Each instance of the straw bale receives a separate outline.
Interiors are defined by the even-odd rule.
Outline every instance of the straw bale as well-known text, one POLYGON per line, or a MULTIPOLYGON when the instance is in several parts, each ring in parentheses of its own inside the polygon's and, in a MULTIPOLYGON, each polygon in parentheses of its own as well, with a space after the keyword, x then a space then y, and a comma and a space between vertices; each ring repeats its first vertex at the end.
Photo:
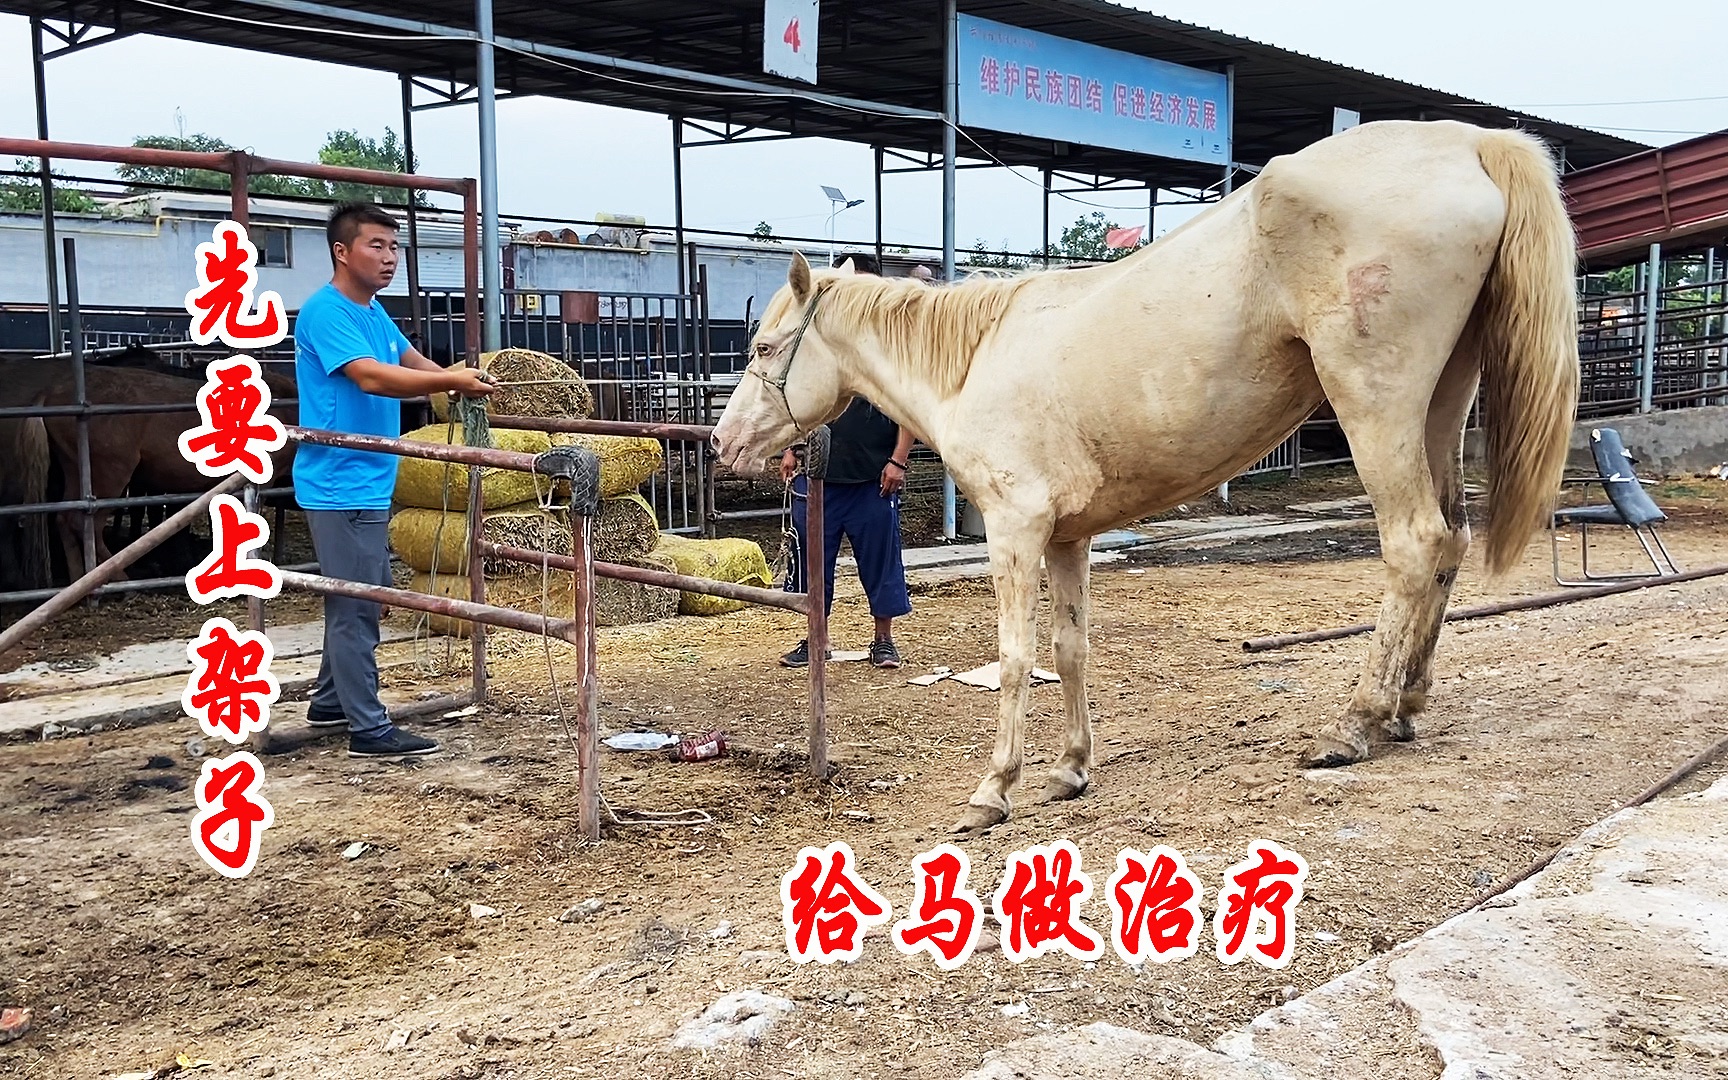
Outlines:
MULTIPOLYGON (((603 626, 620 626, 669 618, 679 613, 681 593, 676 590, 605 578, 596 578, 595 599, 597 624, 603 626)), ((629 566, 677 573, 676 563, 668 557, 651 553, 612 560, 629 566)))
MULTIPOLYGON (((413 570, 463 575, 467 573, 468 535, 466 513, 458 508, 447 513, 423 508, 403 508, 393 515, 389 527, 390 547, 413 570)), ((569 556, 571 552, 571 534, 566 513, 559 511, 546 512, 536 503, 525 503, 486 512, 482 530, 484 539, 499 544, 569 556)), ((488 576, 528 573, 532 568, 516 562, 488 557, 482 559, 483 572, 488 576)))
MULTIPOLYGON (((770 588, 774 585, 766 559, 760 546, 753 541, 740 538, 693 540, 670 534, 662 534, 654 553, 671 558, 680 574, 712 580, 770 588)), ((745 602, 683 591, 679 609, 683 615, 716 615, 737 611, 746 606, 745 602)))
MULTIPOLYGON (((524 385, 504 385, 486 399, 486 411, 491 415, 513 415, 566 418, 591 418, 595 413, 594 395, 584 380, 562 360, 545 353, 526 349, 508 348, 496 352, 481 353, 480 367, 505 384, 519 383, 524 385)), ((435 416, 442 422, 448 419, 449 400, 447 394, 431 394, 431 405, 435 416)))
POLYGON ((595 558, 603 561, 618 562, 645 555, 653 550, 659 538, 657 519, 651 506, 638 494, 633 492, 618 497, 602 499, 594 524, 593 545, 595 558))
POLYGON ((580 446, 596 454, 600 462, 600 497, 610 498, 634 491, 664 468, 665 460, 662 444, 657 440, 645 437, 564 433, 551 435, 551 444, 580 446))
MULTIPOLYGON (((431 509, 465 509, 467 504, 469 466, 405 457, 399 462, 394 498, 399 505, 431 509)), ((484 507, 489 510, 527 502, 537 502, 550 481, 546 477, 524 472, 488 468, 482 470, 481 478, 484 507)), ((500 429, 492 431, 492 448, 532 454, 544 453, 552 445, 546 433, 500 429)), ((405 440, 446 445, 462 445, 460 430, 456 432, 452 441, 447 424, 433 424, 405 434, 405 440)))

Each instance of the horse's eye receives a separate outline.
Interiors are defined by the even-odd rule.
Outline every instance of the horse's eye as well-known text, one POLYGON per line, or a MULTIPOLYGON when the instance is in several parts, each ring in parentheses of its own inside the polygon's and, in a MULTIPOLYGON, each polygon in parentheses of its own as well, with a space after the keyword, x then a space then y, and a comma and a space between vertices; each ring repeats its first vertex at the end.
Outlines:
POLYGON ((769 343, 763 342, 759 342, 754 346, 754 350, 757 356, 765 358, 773 352, 773 348, 769 343))

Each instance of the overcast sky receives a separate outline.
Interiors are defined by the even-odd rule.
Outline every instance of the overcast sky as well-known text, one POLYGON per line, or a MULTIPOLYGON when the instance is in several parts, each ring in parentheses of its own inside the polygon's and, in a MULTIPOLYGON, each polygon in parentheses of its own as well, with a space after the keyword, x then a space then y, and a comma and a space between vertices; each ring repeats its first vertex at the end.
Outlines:
MULTIPOLYGON (((1133 6, 1358 68, 1659 145, 1728 127, 1728 89, 1722 50, 1728 39, 1728 1, 1677 0, 1645 5, 1589 0, 1455 0, 1446 4, 1411 5, 1361 0, 1134 0, 1133 6)), ((400 125, 399 84, 391 76, 145 36, 124 40, 49 62, 50 133, 55 139, 123 145, 139 134, 174 132, 179 112, 186 131, 207 133, 273 157, 310 160, 331 128, 351 127, 373 136, 400 125)), ((508 214, 547 220, 592 218, 598 212, 636 213, 656 223, 671 221, 670 123, 666 118, 544 99, 503 100, 498 105, 501 208, 508 214)), ((752 146, 701 148, 686 152, 686 213, 690 226, 746 230, 765 218, 781 234, 822 235, 829 207, 818 185, 836 185, 854 198, 871 196, 871 162, 868 148, 807 140, 752 146)), ((1024 248, 1037 244, 1041 217, 1036 179, 978 169, 959 174, 958 233, 963 246, 976 239, 1024 248)), ((465 106, 416 114, 416 148, 422 172, 477 176, 474 108, 465 106)), ((885 239, 890 243, 940 243, 940 175, 892 175, 885 180, 885 239)), ((0 17, 0 133, 34 137, 28 23, 17 16, 0 17)), ((872 208, 866 204, 841 215, 835 229, 842 240, 872 238, 872 208)), ((1145 221, 1144 194, 1121 199, 1123 224, 1145 221)), ((1058 225, 1093 209, 1058 201, 1051 214, 1058 225)), ((1160 213, 1158 232, 1176 222, 1160 213)))

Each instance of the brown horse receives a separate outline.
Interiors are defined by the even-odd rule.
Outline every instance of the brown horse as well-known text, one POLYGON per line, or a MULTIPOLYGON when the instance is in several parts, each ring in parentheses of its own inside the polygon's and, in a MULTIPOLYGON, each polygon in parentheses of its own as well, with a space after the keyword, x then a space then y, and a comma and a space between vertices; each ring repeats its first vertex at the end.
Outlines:
MULTIPOLYGON (((215 484, 181 455, 178 436, 199 421, 196 412, 90 416, 88 427, 91 492, 96 499, 117 498, 125 492, 171 495, 203 492, 215 484)), ((90 365, 85 372, 87 399, 94 404, 191 404, 204 381, 142 368, 90 365)), ((62 500, 80 498, 77 417, 59 416, 38 420, 62 480, 62 500)), ((14 365, 18 378, 32 389, 25 404, 47 405, 75 404, 76 396, 71 373, 62 364, 42 363, 56 369, 44 374, 38 364, 14 365)), ((83 510, 69 510, 59 514, 59 530, 70 577, 74 580, 85 572, 82 545, 83 510)), ((98 564, 111 556, 103 535, 113 510, 94 511, 95 555, 98 564)), ((293 399, 297 391, 293 379, 266 371, 265 377, 274 401, 293 399)), ((290 443, 272 455, 276 476, 286 482, 295 444, 290 443)), ((286 425, 296 422, 297 408, 272 404, 271 414, 286 425)), ((24 482, 40 492, 46 485, 46 462, 37 476, 24 482)))

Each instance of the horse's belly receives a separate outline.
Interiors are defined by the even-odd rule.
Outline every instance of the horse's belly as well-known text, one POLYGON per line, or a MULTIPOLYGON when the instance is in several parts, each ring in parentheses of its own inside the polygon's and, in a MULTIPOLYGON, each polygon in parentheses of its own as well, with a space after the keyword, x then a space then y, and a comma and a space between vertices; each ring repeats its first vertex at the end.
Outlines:
POLYGON ((1099 487, 1088 501, 1057 520, 1056 539, 1069 540, 1091 536, 1173 507, 1205 493, 1242 473, 1288 437, 1324 399, 1310 364, 1282 364, 1256 378, 1216 382, 1180 401, 1166 391, 1147 395, 1142 408, 1113 407, 1106 439, 1092 439, 1099 487))

